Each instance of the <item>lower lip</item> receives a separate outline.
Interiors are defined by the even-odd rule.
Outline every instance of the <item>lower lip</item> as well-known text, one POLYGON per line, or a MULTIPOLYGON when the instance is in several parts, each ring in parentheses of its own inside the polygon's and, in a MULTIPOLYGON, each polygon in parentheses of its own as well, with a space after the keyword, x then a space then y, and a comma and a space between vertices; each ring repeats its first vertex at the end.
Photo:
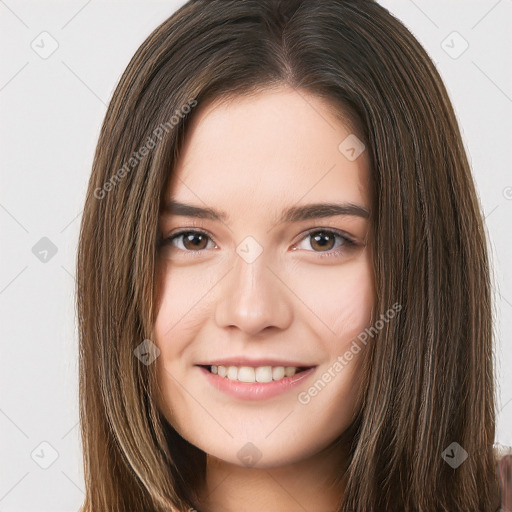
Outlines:
POLYGON ((214 388, 230 396, 241 399, 250 400, 261 400, 268 399, 296 388, 306 379, 314 373, 316 366, 303 371, 290 377, 284 377, 283 379, 266 383, 247 383, 231 380, 225 377, 221 377, 217 374, 212 373, 204 367, 199 368, 214 388))

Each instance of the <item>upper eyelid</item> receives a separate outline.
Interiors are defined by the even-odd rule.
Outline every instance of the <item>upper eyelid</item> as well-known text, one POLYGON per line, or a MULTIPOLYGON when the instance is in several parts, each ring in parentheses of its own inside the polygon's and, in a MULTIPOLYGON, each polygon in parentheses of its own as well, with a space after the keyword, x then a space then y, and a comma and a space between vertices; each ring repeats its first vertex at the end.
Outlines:
POLYGON ((175 232, 174 232, 167 237, 165 238, 173 238, 188 233, 196 233, 203 234, 207 235, 210 239, 216 243, 214 238, 208 231, 203 229, 204 228, 198 228, 192 227, 190 228, 185 228, 179 229, 175 232))
POLYGON ((339 236, 346 238, 355 243, 355 238, 344 231, 336 228, 325 228, 319 227, 321 228, 312 228, 305 231, 302 237, 299 241, 300 241, 307 236, 312 233, 319 232, 323 232, 332 233, 339 236))

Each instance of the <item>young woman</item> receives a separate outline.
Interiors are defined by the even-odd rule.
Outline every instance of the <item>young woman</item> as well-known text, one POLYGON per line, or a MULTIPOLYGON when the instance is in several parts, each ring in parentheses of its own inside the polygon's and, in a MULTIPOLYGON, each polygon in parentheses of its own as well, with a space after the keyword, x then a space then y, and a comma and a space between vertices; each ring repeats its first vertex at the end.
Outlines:
POLYGON ((77 267, 80 344, 80 404, 86 487, 83 511, 262 511, 497 511, 501 505, 495 450, 495 402, 490 275, 482 215, 460 133, 447 92, 432 61, 411 33, 384 8, 372 0, 191 0, 158 27, 138 49, 115 90, 100 134, 82 220, 77 267))

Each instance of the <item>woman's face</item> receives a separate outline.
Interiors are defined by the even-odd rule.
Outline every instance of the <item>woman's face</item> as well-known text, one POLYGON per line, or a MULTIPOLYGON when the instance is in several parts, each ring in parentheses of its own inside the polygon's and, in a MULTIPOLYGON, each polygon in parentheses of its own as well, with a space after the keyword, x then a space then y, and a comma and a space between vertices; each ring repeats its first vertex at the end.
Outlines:
POLYGON ((161 351, 156 361, 163 414, 180 435, 205 452, 229 463, 259 467, 275 467, 300 461, 321 451, 347 428, 354 412, 365 345, 353 343, 370 324, 374 295, 370 248, 366 240, 370 224, 364 213, 370 209, 368 159, 364 147, 334 115, 332 106, 315 96, 284 87, 244 97, 238 96, 225 103, 214 103, 196 113, 165 199, 196 207, 194 211, 172 206, 160 218, 160 232, 167 241, 159 250, 158 297, 154 341, 161 351), (308 207, 329 203, 341 208, 308 207), (295 374, 287 367, 310 368, 295 374), (217 366, 217 374, 211 373, 207 366, 217 366))

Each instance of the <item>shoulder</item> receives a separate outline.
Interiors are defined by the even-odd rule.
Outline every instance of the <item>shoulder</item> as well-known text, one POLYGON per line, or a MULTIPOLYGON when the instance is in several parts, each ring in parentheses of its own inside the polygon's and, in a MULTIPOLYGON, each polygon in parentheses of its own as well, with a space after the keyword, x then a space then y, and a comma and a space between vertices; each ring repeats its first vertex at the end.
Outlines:
POLYGON ((493 448, 495 457, 497 478, 499 483, 499 489, 500 495, 499 499, 500 507, 496 512, 500 512, 503 510, 512 510, 512 447, 499 444, 495 444, 493 448))

